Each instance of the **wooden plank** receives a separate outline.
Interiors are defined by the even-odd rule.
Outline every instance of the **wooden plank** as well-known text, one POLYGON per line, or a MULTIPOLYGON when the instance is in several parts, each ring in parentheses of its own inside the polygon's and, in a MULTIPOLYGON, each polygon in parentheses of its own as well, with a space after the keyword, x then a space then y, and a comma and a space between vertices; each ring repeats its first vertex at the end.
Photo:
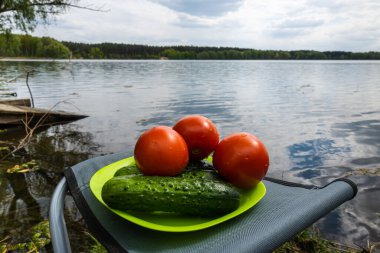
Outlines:
POLYGON ((0 103, 0 126, 6 127, 9 126, 25 126, 26 122, 29 126, 40 125, 47 125, 60 124, 70 122, 84 118, 89 116, 79 114, 62 111, 55 111, 44 109, 36 108, 32 108, 24 106, 17 106, 6 104, 0 103))
POLYGON ((11 105, 22 106, 31 107, 31 100, 29 99, 1 99, 0 102, 0 104, 6 104, 11 105))

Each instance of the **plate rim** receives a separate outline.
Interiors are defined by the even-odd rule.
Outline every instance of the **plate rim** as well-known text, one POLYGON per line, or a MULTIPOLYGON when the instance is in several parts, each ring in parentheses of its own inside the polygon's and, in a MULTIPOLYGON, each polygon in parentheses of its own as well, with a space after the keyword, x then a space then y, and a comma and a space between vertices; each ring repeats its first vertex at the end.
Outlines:
MULTIPOLYGON (((210 219, 211 220, 197 224, 178 226, 172 226, 159 224, 148 221, 135 216, 127 212, 111 208, 104 202, 101 196, 101 192, 96 191, 97 188, 101 189, 103 187, 94 186, 99 180, 100 175, 104 173, 104 171, 108 170, 116 172, 117 169, 134 163, 134 157, 130 156, 109 164, 101 168, 92 175, 89 184, 91 192, 99 202, 108 209, 122 218, 140 226, 150 229, 165 232, 190 232, 205 229, 216 225, 236 217, 250 209, 258 203, 266 194, 266 188, 263 182, 261 180, 254 188, 247 190, 240 190, 243 196, 247 198, 256 194, 254 201, 240 203, 239 208, 229 213, 219 217, 210 219)), ((112 178, 113 174, 112 176, 102 180, 102 186, 103 186, 108 179, 112 178)), ((208 160, 212 160, 209 157, 208 160)))

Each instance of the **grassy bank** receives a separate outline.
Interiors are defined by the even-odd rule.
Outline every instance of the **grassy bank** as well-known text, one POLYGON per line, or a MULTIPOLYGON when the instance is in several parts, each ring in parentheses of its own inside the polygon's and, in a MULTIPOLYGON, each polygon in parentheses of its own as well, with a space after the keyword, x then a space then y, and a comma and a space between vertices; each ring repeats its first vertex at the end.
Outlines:
POLYGON ((287 242, 273 252, 276 253, 302 253, 311 252, 336 253, 340 252, 353 253, 371 253, 375 251, 375 246, 370 244, 365 248, 361 248, 356 246, 346 245, 324 239, 320 234, 318 230, 315 226, 313 226, 305 230, 300 233, 293 239, 287 242))

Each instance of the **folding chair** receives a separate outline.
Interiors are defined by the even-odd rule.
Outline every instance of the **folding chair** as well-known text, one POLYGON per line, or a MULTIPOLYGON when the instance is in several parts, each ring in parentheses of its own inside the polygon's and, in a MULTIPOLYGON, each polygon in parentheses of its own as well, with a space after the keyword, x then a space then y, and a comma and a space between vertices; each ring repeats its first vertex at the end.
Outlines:
POLYGON ((337 179, 322 187, 298 184, 266 177, 263 182, 267 191, 263 199, 250 209, 237 217, 214 226, 198 231, 177 233, 156 231, 139 226, 120 217, 109 210, 95 198, 89 186, 90 179, 95 172, 107 165, 127 157, 125 154, 112 154, 89 159, 69 168, 64 171, 65 177, 60 181, 55 190, 52 197, 49 214, 51 238, 54 252, 59 253, 70 253, 71 249, 64 218, 64 201, 67 190, 69 190, 90 231, 109 252, 218 252, 270 252, 278 247, 346 201, 351 199, 357 194, 357 187, 353 182, 347 179, 337 179))

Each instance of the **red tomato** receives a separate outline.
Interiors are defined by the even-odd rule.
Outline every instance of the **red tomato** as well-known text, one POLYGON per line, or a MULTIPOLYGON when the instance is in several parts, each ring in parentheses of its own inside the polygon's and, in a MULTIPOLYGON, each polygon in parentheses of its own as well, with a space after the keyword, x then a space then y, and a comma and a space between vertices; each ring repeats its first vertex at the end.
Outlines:
POLYGON ((218 144, 219 140, 219 135, 218 131, 216 127, 211 120, 203 116, 199 115, 189 115, 179 120, 172 128, 179 133, 183 137, 186 142, 188 148, 190 160, 200 160, 210 155, 215 149, 218 144))
POLYGON ((139 138, 136 143, 134 151, 134 158, 137 165, 143 174, 155 176, 173 176, 183 171, 187 165, 189 160, 186 143, 182 137, 175 131, 171 128, 166 126, 158 126, 150 129, 143 133, 139 138))
POLYGON ((236 186, 242 188, 252 188, 263 179, 267 172, 269 165, 269 157, 266 149, 263 143, 255 136, 248 133, 243 132, 241 133, 235 133, 224 138, 217 146, 213 156, 213 165, 219 172, 222 177, 236 186))

